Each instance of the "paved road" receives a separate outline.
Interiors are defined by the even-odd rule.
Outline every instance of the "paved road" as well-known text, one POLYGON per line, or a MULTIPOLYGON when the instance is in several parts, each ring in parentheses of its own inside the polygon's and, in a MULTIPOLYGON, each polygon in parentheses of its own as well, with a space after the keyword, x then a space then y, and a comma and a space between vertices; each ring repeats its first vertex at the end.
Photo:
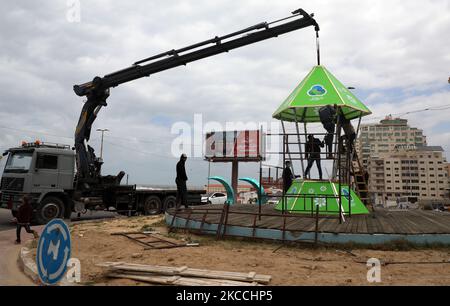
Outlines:
MULTIPOLYGON (((0 231, 10 230, 15 228, 15 224, 11 223, 12 217, 11 212, 8 210, 4 209, 0 209, 0 231)), ((97 219, 110 218, 116 216, 116 214, 108 212, 88 212, 87 214, 83 215, 82 215, 80 220, 93 220, 97 219)), ((76 219, 76 214, 72 214, 72 219, 76 219)))
POLYGON ((9 210, 4 209, 0 209, 0 231, 11 229, 15 228, 14 227, 14 225, 10 222, 12 218, 11 213, 9 210))
MULTIPOLYGON (((15 230, 4 230, 0 232, 0 286, 8 285, 20 285, 29 286, 34 284, 22 271, 19 266, 18 261, 18 256, 20 251, 21 245, 14 245, 15 235, 15 230)), ((22 240, 25 242, 34 236, 27 234, 22 234, 22 240)))
MULTIPOLYGON (((19 267, 17 260, 21 245, 14 245, 15 237, 15 224, 11 223, 12 218, 11 211, 4 209, 0 209, 0 285, 33 285, 33 282, 29 278, 24 275, 19 267)), ((81 220, 88 220, 108 218, 116 216, 114 213, 100 212, 88 212, 88 214, 82 215, 81 220)), ((23 246, 27 240, 32 239, 32 236, 22 231, 23 246)), ((32 227, 39 232, 43 228, 42 226, 32 227)), ((71 217, 76 218, 75 214, 71 217)))

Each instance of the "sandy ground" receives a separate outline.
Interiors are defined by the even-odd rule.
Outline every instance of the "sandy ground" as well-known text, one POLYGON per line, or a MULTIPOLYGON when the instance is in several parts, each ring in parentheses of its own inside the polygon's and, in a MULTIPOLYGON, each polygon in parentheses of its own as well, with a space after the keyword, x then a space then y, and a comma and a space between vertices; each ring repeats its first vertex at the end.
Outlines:
POLYGON ((82 266, 82 282, 86 285, 100 284, 105 285, 143 285, 134 281, 109 279, 104 276, 104 269, 95 265, 107 261, 176 266, 188 266, 194 268, 241 272, 254 272, 272 275, 273 279, 270 285, 368 285, 367 278, 368 268, 365 264, 369 258, 377 258, 386 263, 400 262, 404 264, 389 264, 381 268, 382 285, 450 285, 450 264, 423 264, 423 263, 450 261, 450 248, 425 250, 391 251, 356 249, 349 252, 328 247, 315 249, 308 246, 282 246, 278 243, 256 242, 245 240, 235 240, 216 241, 214 237, 198 236, 180 233, 170 234, 170 238, 201 243, 199 247, 144 251, 143 247, 123 237, 110 235, 112 233, 148 230, 155 230, 164 234, 168 232, 161 217, 137 217, 139 218, 112 220, 102 222, 71 225, 73 244, 73 256, 80 259, 82 266), (407 264, 403 262, 422 262, 420 264, 407 264))

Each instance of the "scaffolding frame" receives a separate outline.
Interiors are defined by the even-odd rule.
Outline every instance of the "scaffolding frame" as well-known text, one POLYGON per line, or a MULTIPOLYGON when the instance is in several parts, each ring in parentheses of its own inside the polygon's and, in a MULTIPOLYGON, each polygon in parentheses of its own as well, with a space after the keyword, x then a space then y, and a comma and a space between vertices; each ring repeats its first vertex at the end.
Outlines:
MULTIPOLYGON (((349 142, 348 135, 342 135, 343 128, 341 123, 340 116, 344 116, 339 110, 338 112, 335 132, 333 135, 333 140, 332 147, 334 148, 333 152, 327 152, 327 149, 318 153, 320 162, 322 167, 322 161, 333 161, 332 175, 328 180, 334 190, 334 196, 324 195, 317 195, 326 200, 326 206, 325 210, 320 212, 325 215, 337 212, 328 211, 328 202, 329 198, 333 198, 337 200, 339 209, 339 217, 340 223, 345 222, 345 212, 342 205, 342 189, 343 185, 348 185, 349 189, 348 202, 349 200, 348 217, 352 217, 352 195, 351 190, 355 190, 356 181, 353 160, 356 153, 355 143, 355 139, 349 148, 349 142), (332 159, 322 156, 332 154, 332 159), (335 184, 339 185, 336 191, 335 184)), ((287 133, 285 121, 281 121, 282 129, 283 133, 279 134, 266 133, 265 137, 282 137, 283 141, 283 147, 281 152, 266 152, 266 155, 277 155, 282 157, 283 167, 290 160, 294 175, 295 177, 294 162, 300 161, 303 179, 307 179, 305 175, 305 160, 308 165, 308 160, 306 157, 307 152, 303 148, 308 142, 308 136, 318 137, 322 136, 325 137, 329 133, 309 133, 307 124, 304 120, 307 113, 305 108, 299 121, 296 110, 292 109, 294 117, 294 121, 296 133, 287 133), (299 147, 298 152, 290 150, 292 145, 299 147), (299 123, 303 121, 304 125, 303 130, 301 134, 299 123), (304 136, 305 141, 300 140, 304 136), (292 138, 297 138, 293 142, 292 138)), ((292 195, 286 194, 284 188, 282 188, 282 197, 271 195, 266 197, 281 199, 282 203, 282 210, 283 214, 288 211, 286 206, 289 198, 303 198, 306 207, 306 199, 304 195, 292 195)), ((360 116, 359 119, 357 129, 355 130, 356 138, 359 133, 362 119, 360 116)), ((293 213, 300 212, 305 212, 290 209, 289 211, 293 213)))
MULTIPOLYGON (((260 187, 258 191, 259 201, 259 208, 253 212, 232 211, 227 203, 221 208, 193 208, 187 212, 187 216, 181 217, 186 219, 183 225, 175 225, 175 221, 179 217, 179 213, 184 214, 183 210, 174 210, 168 232, 178 229, 201 234, 215 234, 218 240, 226 237, 240 237, 227 232, 229 215, 251 216, 253 225, 245 226, 252 229, 252 238, 258 238, 256 234, 258 227, 257 220, 261 221, 263 217, 276 217, 281 218, 282 229, 282 242, 286 242, 286 232, 304 232, 299 229, 288 228, 288 220, 315 218, 314 241, 315 245, 319 243, 319 232, 320 219, 334 219, 338 215, 340 225, 345 221, 345 216, 352 217, 351 205, 352 199, 352 187, 351 172, 353 157, 356 152, 354 142, 351 151, 347 148, 344 152, 344 137, 341 137, 342 127, 338 118, 337 128, 333 136, 333 142, 334 152, 319 152, 320 160, 332 160, 333 164, 333 176, 328 178, 331 185, 338 184, 339 191, 334 190, 333 195, 319 194, 286 194, 283 187, 281 196, 266 195, 268 199, 277 199, 282 201, 282 213, 272 213, 262 212, 261 198, 262 194, 262 168, 271 168, 261 161, 259 174, 260 178, 260 187), (348 216, 343 210, 342 201, 342 184, 347 184, 349 188, 348 200, 349 204, 348 216), (287 201, 292 198, 304 200, 303 210, 287 209, 287 201), (219 217, 218 229, 212 230, 205 228, 208 215, 215 215, 219 217), (200 229, 193 229, 189 227, 193 215, 202 215, 200 229), (338 202, 338 211, 329 210, 329 202, 332 198, 338 202), (325 209, 320 211, 319 205, 315 205, 315 199, 325 199, 325 209), (332 159, 322 158, 322 156, 330 153, 334 155, 332 159), (344 172, 342 160, 345 155, 345 165, 347 169, 344 172), (299 212, 304 214, 295 214, 299 212)), ((308 135, 319 136, 324 136, 328 133, 308 133, 307 124, 303 125, 304 133, 300 131, 299 121, 295 120, 296 133, 287 133, 285 123, 282 122, 283 132, 278 134, 268 133, 264 137, 282 137, 283 141, 282 151, 272 152, 266 152, 266 155, 275 155, 282 156, 283 166, 289 159, 294 167, 294 161, 300 161, 303 178, 305 173, 306 150, 302 149, 308 140, 308 135), (290 146, 298 146, 298 152, 291 150, 290 146), (305 142, 301 141, 304 135, 305 142)), ((361 117, 359 120, 356 135, 360 132, 361 117)), ((280 169, 285 167, 274 166, 274 168, 280 169)))

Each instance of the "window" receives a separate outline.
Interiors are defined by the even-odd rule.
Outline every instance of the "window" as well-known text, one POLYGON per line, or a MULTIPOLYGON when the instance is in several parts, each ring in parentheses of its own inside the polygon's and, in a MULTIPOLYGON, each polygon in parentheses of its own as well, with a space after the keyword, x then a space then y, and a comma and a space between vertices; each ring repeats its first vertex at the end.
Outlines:
POLYGON ((57 156, 49 155, 38 155, 37 159, 36 168, 41 169, 57 169, 58 159, 58 157, 57 156))
POLYGON ((33 153, 31 152, 13 152, 9 157, 6 163, 5 169, 5 173, 16 172, 27 172, 29 169, 32 161, 33 153))

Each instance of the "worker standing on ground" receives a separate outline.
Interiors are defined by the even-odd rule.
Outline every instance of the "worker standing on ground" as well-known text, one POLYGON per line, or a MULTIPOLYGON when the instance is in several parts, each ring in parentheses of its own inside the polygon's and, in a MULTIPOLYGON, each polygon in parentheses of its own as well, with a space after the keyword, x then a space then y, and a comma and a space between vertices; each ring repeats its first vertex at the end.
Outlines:
POLYGON ((312 135, 308 135, 308 141, 305 146, 305 150, 306 158, 308 161, 308 165, 304 175, 305 178, 307 178, 314 163, 315 161, 317 166, 320 180, 322 180, 321 158, 321 148, 325 147, 324 146, 324 143, 319 140, 312 135))
POLYGON ((179 161, 176 166, 176 170, 177 178, 176 176, 177 194, 177 209, 178 209, 183 205, 187 208, 188 208, 187 199, 187 187, 186 183, 188 179, 186 174, 185 165, 187 159, 187 155, 186 154, 182 154, 179 161))
POLYGON ((285 167, 283 170, 282 176, 283 180, 283 189, 285 194, 286 194, 292 185, 294 178, 295 178, 292 172, 291 167, 291 161, 286 161, 285 166, 285 167))
POLYGON ((21 243, 21 231, 22 227, 24 227, 27 233, 33 234, 33 235, 36 240, 39 236, 36 231, 32 230, 31 230, 30 226, 33 210, 32 206, 31 205, 29 196, 25 195, 24 195, 22 199, 22 203, 19 207, 17 215, 16 241, 16 245, 21 243))
POLYGON ((322 107, 319 111, 319 116, 324 128, 327 132, 327 134, 324 139, 325 144, 327 145, 328 155, 328 159, 333 159, 333 142, 335 130, 336 122, 336 111, 334 107, 330 105, 329 105, 322 107))

